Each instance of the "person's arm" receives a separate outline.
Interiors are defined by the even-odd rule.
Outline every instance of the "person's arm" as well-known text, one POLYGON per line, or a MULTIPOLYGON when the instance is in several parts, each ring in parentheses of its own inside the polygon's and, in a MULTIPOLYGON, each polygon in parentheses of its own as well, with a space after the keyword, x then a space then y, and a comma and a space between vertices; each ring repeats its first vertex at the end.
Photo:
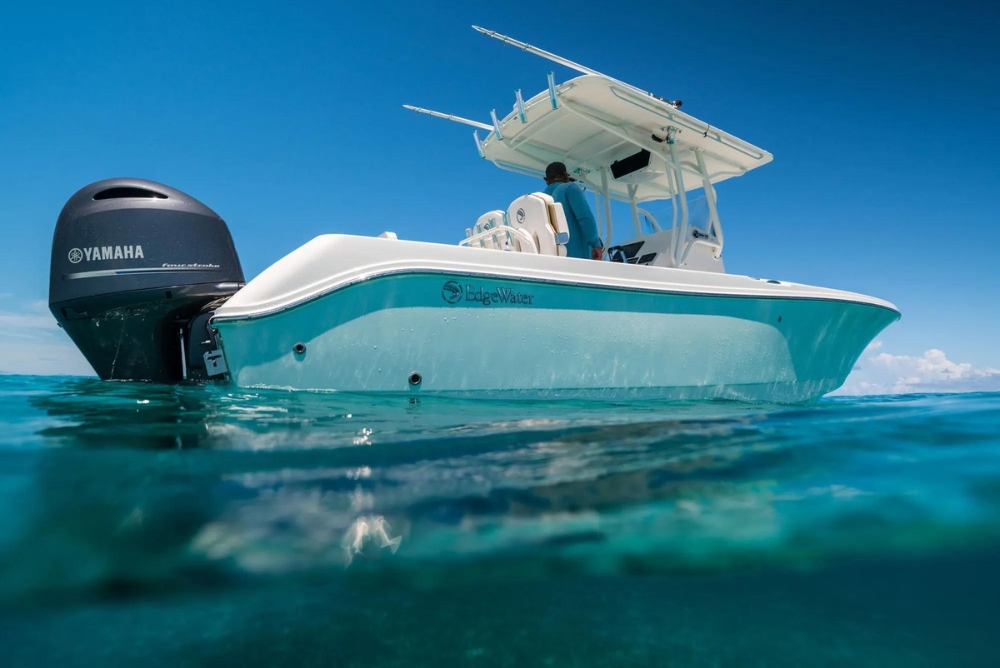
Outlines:
POLYGON ((584 242, 592 249, 599 249, 603 247, 599 234, 597 223, 587 201, 583 190, 578 184, 570 184, 567 189, 566 199, 580 226, 584 242))

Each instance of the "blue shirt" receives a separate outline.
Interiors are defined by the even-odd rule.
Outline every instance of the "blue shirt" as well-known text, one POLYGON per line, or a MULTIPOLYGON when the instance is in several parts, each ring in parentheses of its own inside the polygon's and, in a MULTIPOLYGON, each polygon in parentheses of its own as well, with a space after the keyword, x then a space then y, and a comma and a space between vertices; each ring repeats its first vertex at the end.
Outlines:
POLYGON ((568 226, 570 239, 566 245, 567 257, 590 259, 591 255, 591 249, 602 247, 596 220, 586 200, 585 194, 580 184, 572 183, 554 182, 546 187, 544 192, 553 197, 554 201, 562 204, 568 226))

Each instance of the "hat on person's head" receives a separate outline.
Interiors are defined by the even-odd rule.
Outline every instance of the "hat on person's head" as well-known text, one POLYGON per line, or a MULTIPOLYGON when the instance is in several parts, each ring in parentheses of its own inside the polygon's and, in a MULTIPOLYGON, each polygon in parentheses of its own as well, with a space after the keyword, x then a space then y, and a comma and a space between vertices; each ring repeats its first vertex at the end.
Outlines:
POLYGON ((564 163, 560 162, 552 162, 546 167, 545 174, 545 178, 547 181, 556 179, 558 176, 566 175, 570 181, 575 181, 575 179, 571 177, 564 163))

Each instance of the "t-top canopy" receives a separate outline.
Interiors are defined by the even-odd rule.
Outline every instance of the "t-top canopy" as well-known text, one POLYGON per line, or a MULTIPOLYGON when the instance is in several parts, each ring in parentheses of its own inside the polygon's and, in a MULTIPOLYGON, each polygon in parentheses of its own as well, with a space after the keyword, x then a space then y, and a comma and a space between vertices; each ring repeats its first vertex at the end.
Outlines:
POLYGON ((669 101, 550 52, 484 28, 472 26, 482 34, 584 74, 557 86, 551 72, 548 76, 548 89, 525 102, 518 89, 513 112, 501 120, 491 111, 492 125, 406 104, 407 109, 473 126, 489 132, 485 140, 475 135, 479 154, 504 169, 541 177, 548 163, 562 161, 576 178, 607 197, 635 204, 640 201, 669 198, 728 179, 770 162, 773 155, 678 110, 681 102, 669 101))
POLYGON ((683 191, 704 187, 706 179, 713 184, 743 173, 772 161, 771 154, 680 111, 671 103, 605 75, 587 74, 555 86, 550 78, 550 89, 522 103, 519 99, 510 115, 496 122, 488 137, 479 144, 483 157, 506 169, 541 176, 549 162, 562 161, 576 178, 598 191, 603 191, 602 181, 606 180, 609 194, 613 199, 638 201, 667 198, 677 191, 677 170, 669 167, 678 164, 683 175, 683 191))

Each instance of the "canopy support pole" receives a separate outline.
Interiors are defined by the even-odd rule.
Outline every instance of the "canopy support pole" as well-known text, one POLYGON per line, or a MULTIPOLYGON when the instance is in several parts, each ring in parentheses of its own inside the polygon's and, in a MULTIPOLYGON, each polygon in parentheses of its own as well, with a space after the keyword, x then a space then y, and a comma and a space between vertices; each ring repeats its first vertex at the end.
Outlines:
POLYGON ((642 232, 637 205, 635 198, 635 194, 638 187, 633 184, 628 184, 627 189, 629 196, 629 202, 631 210, 637 238, 642 236, 642 232))
POLYGON ((609 187, 607 171, 607 167, 601 167, 601 185, 606 224, 607 234, 605 241, 605 246, 610 246, 611 244, 613 233, 611 209, 611 201, 609 191, 609 187))
POLYGON ((671 229, 676 229, 678 224, 678 211, 677 186, 673 168, 669 160, 666 156, 662 156, 664 161, 665 171, 671 191, 670 195, 672 215, 671 229))
POLYGON ((707 231, 714 234, 718 241, 719 247, 712 253, 716 260, 721 258, 723 242, 723 235, 720 221, 717 209, 717 202, 714 187, 711 183, 702 151, 699 149, 694 149, 700 173, 701 173, 706 200, 709 210, 709 222, 707 231))
POLYGON ((673 254, 676 267, 680 267, 681 260, 686 254, 681 251, 686 245, 688 231, 689 217, 686 189, 684 188, 682 168, 678 159, 675 144, 672 139, 667 142, 670 158, 677 180, 677 191, 680 207, 680 227, 674 238, 673 254))
POLYGON ((594 190, 594 207, 599 235, 601 235, 601 233, 604 217, 603 208, 601 202, 601 195, 598 190, 594 190))

